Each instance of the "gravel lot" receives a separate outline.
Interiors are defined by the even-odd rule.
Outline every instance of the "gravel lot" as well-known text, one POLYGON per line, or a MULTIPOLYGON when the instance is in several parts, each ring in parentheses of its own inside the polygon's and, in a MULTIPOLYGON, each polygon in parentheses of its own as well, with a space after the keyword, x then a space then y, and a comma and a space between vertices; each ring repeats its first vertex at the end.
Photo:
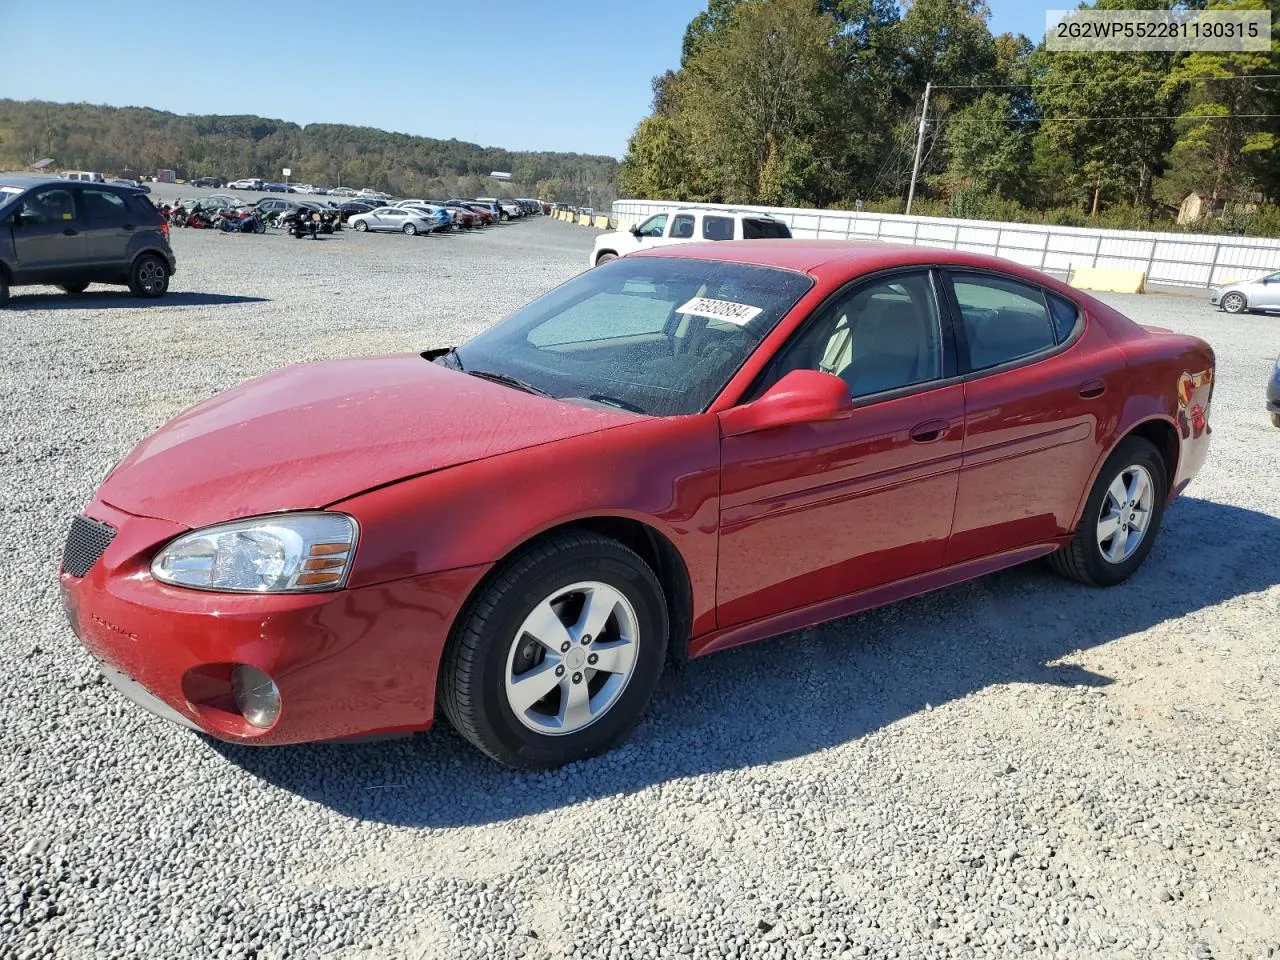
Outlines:
POLYGON ((1269 957, 1280 953, 1280 469, 1280 436, 1262 410, 1262 388, 1280 345, 1280 318, 1218 315, 1199 297, 1114 297, 1134 317, 1206 336, 1218 353, 1214 449, 1204 473, 1172 510, 1150 560, 1131 582, 1105 593, 1066 583, 1037 565, 689 665, 664 681, 648 718, 614 754, 548 774, 510 774, 485 760, 444 727, 406 741, 258 750, 219 746, 146 715, 105 686, 65 623, 55 580, 65 527, 107 471, 138 439, 191 402, 288 362, 456 343, 582 267, 593 236, 586 229, 541 218, 472 234, 417 238, 347 234, 318 241, 174 231, 180 266, 170 298, 148 307, 114 290, 79 298, 20 288, 4 313, 0 600, 0 957, 256 958, 661 957, 1269 957))

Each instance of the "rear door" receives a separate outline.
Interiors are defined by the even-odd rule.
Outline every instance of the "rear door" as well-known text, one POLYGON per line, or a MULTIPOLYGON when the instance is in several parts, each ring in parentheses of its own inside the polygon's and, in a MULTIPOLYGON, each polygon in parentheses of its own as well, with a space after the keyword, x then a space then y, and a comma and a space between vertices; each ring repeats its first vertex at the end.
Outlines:
POLYGON ((86 185, 78 189, 83 225, 85 259, 95 267, 121 267, 127 262, 130 242, 139 226, 137 211, 132 209, 122 195, 105 188, 86 185))
POLYGON ((85 256, 85 238, 82 231, 83 223, 78 215, 73 188, 69 184, 36 189, 25 197, 15 217, 12 229, 17 269, 23 279, 37 281, 54 275, 62 271, 83 265, 85 256))
POLYGON ((954 312, 965 398, 964 452, 947 564, 961 562, 1066 536, 1075 524, 1075 513, 1111 422, 1120 415, 1125 367, 1123 356, 1104 331, 1065 298, 1030 283, 996 273, 950 271, 945 286, 954 312))

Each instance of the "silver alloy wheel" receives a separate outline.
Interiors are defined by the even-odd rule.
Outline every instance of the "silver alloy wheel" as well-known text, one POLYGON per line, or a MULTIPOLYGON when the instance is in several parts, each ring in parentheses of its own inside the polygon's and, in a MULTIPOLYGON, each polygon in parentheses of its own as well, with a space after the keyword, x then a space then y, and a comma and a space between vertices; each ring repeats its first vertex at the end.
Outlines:
POLYGON ((1222 306, 1225 311, 1229 313, 1239 313, 1245 308, 1246 304, 1245 298, 1240 293, 1228 293, 1222 300, 1222 306))
POLYGON ((163 266, 156 260, 148 258, 139 264, 138 273, 139 286, 148 294, 154 294, 158 291, 163 289, 165 274, 163 266))
POLYGON ((1149 525, 1154 504, 1154 485, 1147 468, 1133 463, 1121 471, 1109 486, 1101 507, 1096 529, 1097 541, 1102 557, 1109 563, 1118 564, 1128 560, 1142 543, 1149 525))
POLYGON ((504 672, 506 701, 517 719, 530 730, 547 735, 567 735, 583 729, 603 716, 618 700, 634 673, 639 643, 638 618, 630 601, 615 587, 590 580, 560 588, 533 608, 513 637, 504 672))

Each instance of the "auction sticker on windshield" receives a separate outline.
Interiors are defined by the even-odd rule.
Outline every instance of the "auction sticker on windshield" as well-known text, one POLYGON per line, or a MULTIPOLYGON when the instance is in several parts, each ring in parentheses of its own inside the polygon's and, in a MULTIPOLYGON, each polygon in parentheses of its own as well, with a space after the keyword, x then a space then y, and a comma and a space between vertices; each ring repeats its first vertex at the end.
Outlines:
POLYGON ((762 308, 746 304, 703 297, 696 297, 675 309, 677 313, 725 320, 740 326, 744 326, 762 312, 762 308))

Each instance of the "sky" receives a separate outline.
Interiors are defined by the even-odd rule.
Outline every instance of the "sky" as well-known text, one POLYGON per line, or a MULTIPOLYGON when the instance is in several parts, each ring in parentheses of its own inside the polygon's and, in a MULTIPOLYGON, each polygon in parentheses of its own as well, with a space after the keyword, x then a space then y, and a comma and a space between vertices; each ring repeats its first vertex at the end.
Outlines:
MULTIPOLYGON (((629 136, 650 107, 652 77, 678 65, 683 31, 705 0, 318 0, 167 0, 141 8, 89 0, 56 0, 56 19, 39 3, 0 0, 0 36, 7 40, 0 62, 0 97, 139 106, 190 114, 253 114, 300 123, 346 123, 518 150, 556 150, 623 156, 629 136)), ((1044 31, 1044 8, 1018 0, 990 0, 992 32, 1021 31, 1038 40, 1044 31)))

